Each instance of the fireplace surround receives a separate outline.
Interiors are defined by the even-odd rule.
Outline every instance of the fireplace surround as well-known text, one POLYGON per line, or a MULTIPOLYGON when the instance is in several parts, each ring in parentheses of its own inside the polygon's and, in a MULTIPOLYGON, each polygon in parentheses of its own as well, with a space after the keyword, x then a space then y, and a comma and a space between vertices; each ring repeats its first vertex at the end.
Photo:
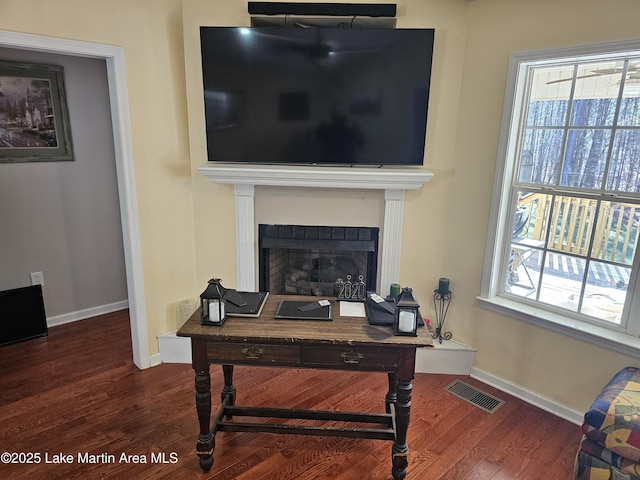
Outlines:
MULTIPOLYGON (((259 259, 259 289, 274 294, 329 296, 339 296, 339 286, 347 283, 359 286, 354 292, 354 297, 363 296, 367 290, 377 290, 378 237, 379 229, 375 227, 358 227, 260 224, 258 229, 259 259)), ((349 292, 353 291, 350 285, 349 292)))
MULTIPOLYGON (((335 192, 361 190, 384 192, 384 217, 380 232, 378 275, 379 281, 377 290, 384 293, 388 292, 390 285, 399 282, 405 195, 406 190, 418 190, 433 177, 433 173, 423 168, 390 168, 263 165, 215 163, 199 167, 199 172, 215 184, 234 185, 235 207, 235 218, 237 289, 247 291, 258 290, 258 244, 256 240, 258 229, 255 218, 256 187, 275 189, 300 188, 307 190, 328 189, 335 192)), ((351 224, 357 225, 359 219, 355 219, 351 224)))

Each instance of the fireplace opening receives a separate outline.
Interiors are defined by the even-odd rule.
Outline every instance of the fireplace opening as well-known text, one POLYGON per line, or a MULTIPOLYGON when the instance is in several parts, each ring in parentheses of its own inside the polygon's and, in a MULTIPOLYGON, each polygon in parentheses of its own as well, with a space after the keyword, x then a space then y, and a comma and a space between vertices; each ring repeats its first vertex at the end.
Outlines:
POLYGON ((369 290, 376 291, 379 228, 375 227, 345 227, 290 225, 268 225, 260 224, 259 229, 259 282, 260 290, 280 295, 338 296, 348 285, 348 291, 355 297, 357 292, 363 293, 369 290))

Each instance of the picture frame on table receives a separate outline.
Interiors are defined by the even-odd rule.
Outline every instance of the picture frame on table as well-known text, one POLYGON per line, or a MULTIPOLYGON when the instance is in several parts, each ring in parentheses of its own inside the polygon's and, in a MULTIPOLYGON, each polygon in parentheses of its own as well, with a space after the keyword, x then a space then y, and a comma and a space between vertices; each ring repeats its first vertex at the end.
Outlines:
POLYGON ((0 61, 0 163, 74 161, 72 140, 64 79, 63 66, 9 61, 0 61))

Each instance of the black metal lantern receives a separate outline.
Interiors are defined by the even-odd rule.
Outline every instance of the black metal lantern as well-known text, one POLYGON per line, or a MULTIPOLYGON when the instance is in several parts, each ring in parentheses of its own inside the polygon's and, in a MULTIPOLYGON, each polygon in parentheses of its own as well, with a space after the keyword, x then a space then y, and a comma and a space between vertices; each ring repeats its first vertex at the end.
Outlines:
POLYGON ((418 310, 420 306, 413 296, 411 288, 403 288, 400 294, 396 299, 396 309, 393 327, 395 335, 417 336, 417 327, 419 319, 419 312, 418 310))
POLYGON ((224 298, 226 290, 221 284, 219 278, 216 278, 209 280, 208 285, 204 292, 200 295, 201 303, 201 324, 206 325, 222 326, 227 317, 226 302, 224 298))

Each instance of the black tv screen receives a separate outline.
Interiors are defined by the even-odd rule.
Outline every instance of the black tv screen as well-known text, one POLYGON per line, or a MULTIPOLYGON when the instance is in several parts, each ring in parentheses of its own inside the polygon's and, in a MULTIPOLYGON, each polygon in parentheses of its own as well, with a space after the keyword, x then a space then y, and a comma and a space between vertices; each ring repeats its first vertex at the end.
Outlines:
POLYGON ((423 165, 434 34, 432 29, 305 28, 270 26, 253 28, 233 27, 200 27, 208 161, 228 162, 366 165, 423 165))

